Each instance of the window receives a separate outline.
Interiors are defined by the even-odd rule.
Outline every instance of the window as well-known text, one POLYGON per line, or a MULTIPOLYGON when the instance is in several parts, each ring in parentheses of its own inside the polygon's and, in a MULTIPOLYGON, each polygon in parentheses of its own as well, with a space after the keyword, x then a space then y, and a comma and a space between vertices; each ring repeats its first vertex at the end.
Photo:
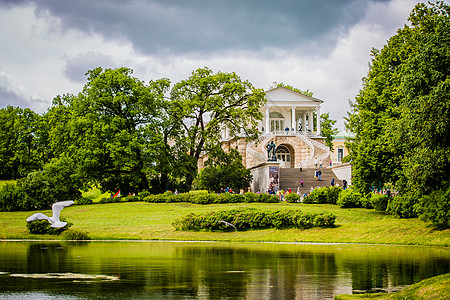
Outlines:
POLYGON ((277 160, 288 162, 290 162, 290 153, 287 147, 281 145, 279 146, 278 146, 276 150, 277 160))
POLYGON ((342 160, 344 156, 344 150, 343 148, 339 148, 338 150, 337 148, 337 160, 338 162, 342 162, 342 160))
POLYGON ((269 114, 270 122, 270 130, 271 132, 278 131, 283 131, 284 129, 284 118, 282 114, 278 112, 272 112, 269 114))

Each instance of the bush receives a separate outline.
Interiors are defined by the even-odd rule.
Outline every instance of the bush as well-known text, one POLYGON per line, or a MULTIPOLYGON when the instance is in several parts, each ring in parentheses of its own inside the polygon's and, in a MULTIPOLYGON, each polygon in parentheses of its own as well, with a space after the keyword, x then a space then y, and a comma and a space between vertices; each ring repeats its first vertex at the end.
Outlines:
POLYGON ((280 202, 280 200, 276 195, 268 194, 260 194, 259 202, 266 203, 276 203, 280 202))
POLYGON ((373 207, 371 201, 371 196, 376 194, 368 193, 366 195, 362 195, 359 201, 360 203, 360 207, 362 207, 368 209, 372 209, 373 207))
POLYGON ((435 191, 428 195, 421 197, 416 207, 417 214, 418 214, 420 219, 426 221, 430 221, 436 226, 446 228, 450 228, 450 187, 446 190, 441 190, 435 191))
POLYGON ((321 188, 318 188, 313 190, 308 197, 309 197, 308 201, 312 201, 312 203, 320 204, 327 203, 327 198, 328 194, 326 186, 321 188))
POLYGON ((334 215, 330 214, 319 214, 321 215, 316 215, 314 218, 314 224, 313 222, 314 227, 332 227, 334 226, 336 217, 334 215))
POLYGON ((406 195, 398 195, 396 196, 388 199, 388 203, 386 211, 389 215, 390 214, 403 218, 410 218, 415 217, 417 216, 414 210, 414 205, 415 203, 414 196, 406 195))
POLYGON ((109 203, 117 203, 121 202, 121 198, 120 197, 116 197, 110 198, 112 197, 104 197, 100 199, 98 203, 102 204, 109 203))
MULTIPOLYGON (((67 225, 61 228, 55 228, 51 227, 51 223, 49 221, 45 220, 36 220, 31 222, 27 222, 27 227, 30 234, 42 234, 59 235, 63 232, 70 228, 73 224, 69 222, 67 222, 67 225)), ((61 222, 66 222, 65 218, 60 218, 61 222)))
POLYGON ((197 231, 201 230, 216 231, 243 230, 274 228, 280 229, 293 227, 305 229, 315 226, 326 227, 330 227, 334 226, 335 216, 330 214, 305 214, 300 211, 287 210, 268 212, 251 208, 226 211, 214 212, 199 215, 191 214, 176 221, 172 224, 176 230, 190 230, 197 231))
POLYGON ((244 194, 245 200, 246 203, 259 202, 260 196, 260 195, 255 193, 249 192, 248 192, 244 194))
POLYGON ((294 223, 296 228, 305 229, 311 228, 315 225, 314 224, 315 215, 308 213, 296 213, 294 216, 294 218, 293 223, 294 223))
POLYGON ((349 188, 349 189, 344 190, 340 193, 336 204, 342 208, 362 207, 361 206, 360 198, 361 199, 362 198, 362 194, 357 191, 353 189, 349 188))
POLYGON ((149 191, 142 191, 138 193, 138 198, 139 196, 140 201, 144 201, 144 198, 150 195, 151 195, 149 191))
POLYGON ((385 195, 375 194, 371 194, 370 199, 371 204, 373 208, 379 211, 386 211, 388 204, 389 198, 385 195))
POLYGON ((64 231, 61 235, 62 238, 66 240, 79 240, 77 241, 84 240, 89 240, 91 239, 87 233, 83 231, 76 230, 70 229, 71 230, 64 231))
POLYGON ((125 197, 120 201, 129 202, 136 202, 141 201, 141 198, 138 196, 132 195, 130 195, 125 197))
POLYGON ((291 194, 287 194, 285 197, 286 202, 291 203, 301 202, 300 201, 300 195, 299 195, 295 193, 289 193, 291 194))
POLYGON ((15 183, 6 183, 2 188, 0 191, 0 210, 3 211, 12 211, 23 210, 23 207, 22 202, 24 198, 23 192, 21 188, 15 183))
POLYGON ((191 203, 196 204, 209 204, 216 203, 216 200, 217 196, 213 194, 198 194, 191 198, 191 203))
POLYGON ((75 200, 75 203, 78 205, 88 205, 93 204, 93 200, 89 198, 82 197, 82 198, 75 200))
POLYGON ((338 187, 334 186, 336 187, 327 187, 327 203, 336 204, 339 196, 342 191, 342 188, 338 187))

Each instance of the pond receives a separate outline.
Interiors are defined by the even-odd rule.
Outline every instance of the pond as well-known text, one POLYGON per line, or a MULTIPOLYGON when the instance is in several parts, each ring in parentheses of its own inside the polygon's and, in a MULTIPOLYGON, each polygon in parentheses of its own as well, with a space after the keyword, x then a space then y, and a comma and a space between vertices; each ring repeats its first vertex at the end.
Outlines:
POLYGON ((450 272, 450 248, 401 246, 338 244, 233 243, 205 242, 31 242, 2 241, 0 245, 0 299, 213 299, 331 299, 338 294, 347 294, 371 291, 394 291, 426 278, 450 272))

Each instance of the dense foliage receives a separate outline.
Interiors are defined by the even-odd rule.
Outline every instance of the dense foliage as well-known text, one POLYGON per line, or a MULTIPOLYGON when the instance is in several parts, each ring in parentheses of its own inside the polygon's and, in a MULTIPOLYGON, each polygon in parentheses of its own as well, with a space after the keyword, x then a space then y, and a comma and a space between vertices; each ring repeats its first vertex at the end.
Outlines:
POLYGON ((372 50, 373 58, 369 73, 364 80, 364 86, 357 97, 348 118, 348 128, 355 133, 355 140, 350 144, 353 173, 352 183, 364 194, 372 188, 387 182, 393 183, 401 195, 388 205, 388 211, 402 217, 412 217, 418 214, 428 215, 431 207, 446 207, 442 201, 446 201, 444 197, 430 196, 435 191, 446 191, 450 166, 450 51, 450 14, 450 5, 440 1, 436 3, 417 4, 409 18, 411 25, 398 30, 397 34, 391 38, 382 50, 372 50))
POLYGON ((245 167, 242 162, 242 158, 238 150, 231 148, 227 153, 220 147, 216 148, 208 153, 208 158, 205 164, 206 167, 200 171, 194 183, 195 188, 209 191, 218 192, 222 189, 230 188, 235 191, 247 190, 250 185, 252 178, 250 170, 245 167))
POLYGON ((55 97, 51 108, 41 116, 28 109, 15 108, 10 106, 0 110, 0 179, 20 179, 15 186, 9 185, 0 192, 1 210, 15 210, 42 208, 54 202, 68 199, 82 201, 80 191, 96 185, 104 192, 115 192, 121 190, 122 194, 145 192, 159 193, 169 190, 189 191, 197 173, 197 164, 201 156, 210 153, 216 161, 199 181, 202 185, 211 190, 217 190, 220 185, 229 186, 236 190, 247 188, 251 177, 249 171, 243 168, 239 153, 234 152, 215 154, 221 152, 220 133, 223 126, 227 126, 231 137, 245 137, 250 140, 258 138, 257 123, 263 118, 259 109, 265 102, 264 91, 255 88, 234 73, 214 73, 208 68, 195 70, 189 78, 173 85, 166 79, 153 80, 146 84, 132 75, 133 70, 123 67, 115 69, 97 68, 87 72, 87 81, 82 91, 76 95, 65 94, 55 97), (206 176, 208 172, 221 179, 217 184, 206 176))
POLYGON ((208 191, 193 191, 186 193, 181 193, 176 195, 171 192, 167 192, 163 194, 146 196, 143 201, 154 203, 166 203, 187 202, 195 204, 239 203, 243 203, 245 202, 250 203, 254 202, 271 203, 278 203, 280 200, 275 195, 251 193, 239 194, 224 193, 218 194, 212 193, 208 193, 208 191))
MULTIPOLYGON (((55 235, 59 235, 70 228, 73 224, 69 222, 63 227, 61 228, 55 228, 51 227, 51 223, 46 220, 36 220, 31 222, 27 222, 27 227, 30 234, 44 234, 55 235)), ((67 221, 63 218, 59 219, 62 221, 67 221)))
POLYGON ((334 227, 336 216, 327 213, 317 214, 304 213, 298 210, 287 210, 265 211, 252 208, 222 211, 196 215, 192 213, 176 221, 172 225, 178 230, 188 230, 197 231, 201 230, 212 231, 224 231, 239 230, 237 231, 273 228, 279 229, 290 228, 298 228, 305 229, 313 227, 334 227))

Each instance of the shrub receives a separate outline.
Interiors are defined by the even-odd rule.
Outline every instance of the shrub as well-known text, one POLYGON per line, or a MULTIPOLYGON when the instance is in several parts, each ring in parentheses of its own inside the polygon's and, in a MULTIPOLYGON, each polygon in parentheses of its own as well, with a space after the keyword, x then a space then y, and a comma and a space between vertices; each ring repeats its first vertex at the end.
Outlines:
POLYGON ((424 196, 420 198, 418 204, 416 205, 416 209, 420 219, 426 221, 430 221, 436 226, 446 228, 450 228, 450 187, 445 190, 439 190, 435 191, 428 195, 424 196))
POLYGON ((308 200, 313 202, 311 203, 324 204, 322 203, 327 203, 327 198, 328 194, 326 186, 321 188, 318 188, 313 190, 310 194, 309 197, 311 198, 308 200))
POLYGON ((82 197, 82 198, 75 200, 75 203, 78 205, 88 205, 93 204, 93 200, 89 198, 82 197))
POLYGON ((307 197, 306 195, 303 199, 303 203, 308 204, 314 204, 314 198, 313 198, 308 195, 307 197))
POLYGON ((334 186, 336 187, 327 187, 327 203, 336 204, 339 196, 342 191, 342 188, 338 187, 334 186))
POLYGON ((366 195, 362 195, 359 202, 360 202, 360 207, 362 207, 368 209, 372 209, 373 207, 371 201, 371 197, 376 194, 368 193, 366 195))
POLYGON ((196 231, 203 230, 216 231, 243 230, 258 229, 275 228, 279 229, 296 227, 304 229, 314 227, 312 226, 330 227, 334 226, 335 216, 330 214, 304 214, 300 211, 287 210, 270 212, 263 211, 251 208, 226 211, 214 212, 199 215, 191 214, 176 221, 172 224, 176 230, 192 230, 196 231))
POLYGON ((388 204, 388 198, 386 195, 372 194, 370 198, 370 200, 372 207, 379 211, 386 211, 388 204))
POLYGON ((300 195, 299 195, 295 193, 289 193, 291 194, 287 194, 285 197, 286 202, 291 203, 301 202, 300 201, 300 195))
POLYGON ((150 195, 151 195, 149 191, 142 191, 138 193, 138 198, 139 196, 140 201, 144 201, 144 198, 150 195))
MULTIPOLYGON (((51 227, 51 223, 49 221, 45 220, 36 220, 31 222, 27 222, 27 227, 30 234, 43 234, 58 235, 70 228, 73 224, 67 221, 67 225, 61 228, 55 228, 51 227)), ((66 221, 63 217, 59 219, 64 222, 66 221)))
POLYGON ((15 183, 6 183, 2 188, 0 191, 0 210, 3 211, 13 211, 22 210, 23 206, 21 202, 23 201, 24 197, 22 189, 15 183))
POLYGON ((314 221, 315 215, 309 213, 305 213, 299 212, 294 215, 294 217, 293 224, 294 222, 296 228, 302 229, 306 229, 311 228, 314 226, 314 221))
POLYGON ((255 193, 249 192, 248 192, 244 194, 245 200, 246 203, 259 202, 260 196, 260 195, 255 193))
POLYGON ((70 229, 66 231, 64 231, 61 235, 61 237, 66 240, 79 240, 77 241, 84 240, 89 240, 91 239, 88 234, 87 232, 76 230, 70 229))
POLYGON ((216 202, 216 200, 217 196, 213 194, 198 194, 191 198, 191 203, 198 204, 211 204, 216 202))
POLYGON ((119 197, 112 197, 114 198, 108 197, 104 197, 100 199, 98 203, 102 204, 109 203, 116 203, 121 202, 121 198, 119 197))
POLYGON ((337 202, 337 205, 341 207, 342 208, 361 207, 360 199, 362 198, 362 194, 355 190, 350 188, 350 189, 343 190, 339 195, 337 202))
POLYGON ((416 214, 414 210, 414 205, 415 203, 414 196, 404 195, 398 195, 396 196, 388 199, 388 203, 386 211, 389 214, 404 218, 409 218, 416 217, 416 214))
POLYGON ((276 203, 280 202, 280 200, 276 195, 266 194, 260 194, 259 197, 260 195, 259 201, 265 203, 276 203))
POLYGON ((132 195, 130 195, 125 197, 120 201, 129 202, 134 202, 141 201, 140 197, 138 196, 132 195))
POLYGON ((313 223, 315 227, 332 227, 334 226, 336 217, 334 215, 324 213, 326 214, 320 214, 315 216, 314 219, 314 223, 313 223))

